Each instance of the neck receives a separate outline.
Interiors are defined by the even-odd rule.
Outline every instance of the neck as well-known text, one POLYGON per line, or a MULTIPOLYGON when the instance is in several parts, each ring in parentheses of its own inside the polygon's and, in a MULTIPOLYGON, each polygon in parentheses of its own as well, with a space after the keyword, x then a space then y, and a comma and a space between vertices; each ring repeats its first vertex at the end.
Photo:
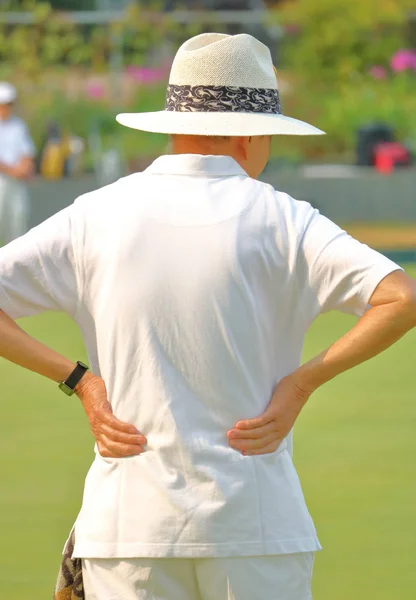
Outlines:
POLYGON ((171 135, 172 145, 172 154, 196 154, 205 156, 209 155, 216 156, 230 156, 244 168, 238 148, 234 138, 209 137, 199 136, 171 135))

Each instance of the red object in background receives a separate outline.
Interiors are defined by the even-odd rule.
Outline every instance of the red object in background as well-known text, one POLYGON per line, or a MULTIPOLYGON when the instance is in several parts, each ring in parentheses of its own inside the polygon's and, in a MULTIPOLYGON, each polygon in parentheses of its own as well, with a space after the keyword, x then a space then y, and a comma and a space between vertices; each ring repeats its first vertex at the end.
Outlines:
POLYGON ((411 155, 409 150, 401 144, 397 142, 384 142, 376 145, 374 148, 374 157, 373 162, 374 166, 380 173, 389 174, 398 166, 411 166, 411 155))

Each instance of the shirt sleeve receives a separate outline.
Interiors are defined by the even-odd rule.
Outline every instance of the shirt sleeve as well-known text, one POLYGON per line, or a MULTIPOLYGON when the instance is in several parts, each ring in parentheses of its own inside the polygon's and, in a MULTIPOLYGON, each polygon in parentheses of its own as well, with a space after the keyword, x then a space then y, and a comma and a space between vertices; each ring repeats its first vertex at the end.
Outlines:
POLYGON ((336 309, 359 316, 363 314, 368 307, 370 298, 378 284, 389 274, 402 268, 383 255, 354 239, 339 227, 310 206, 305 228, 298 250, 296 265, 296 274, 301 302, 308 321, 311 321, 321 313, 336 309))
POLYGON ((19 146, 19 157, 20 159, 24 157, 30 157, 34 158, 36 154, 36 148, 26 123, 22 122, 21 125, 21 132, 19 146))
POLYGON ((73 249, 71 220, 72 206, 55 215, 13 242, 0 249, 0 308, 14 319, 37 314, 49 310, 66 312, 75 317, 79 299, 76 268, 73 249))

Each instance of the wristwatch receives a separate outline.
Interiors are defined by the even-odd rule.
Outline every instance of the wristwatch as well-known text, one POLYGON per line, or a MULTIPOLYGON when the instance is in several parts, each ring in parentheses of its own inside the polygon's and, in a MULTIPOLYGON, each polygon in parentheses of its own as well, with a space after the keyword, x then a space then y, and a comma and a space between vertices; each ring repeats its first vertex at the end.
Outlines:
POLYGON ((59 389, 63 391, 66 395, 71 396, 74 394, 75 388, 86 372, 90 368, 82 362, 77 361, 77 365, 73 371, 65 381, 59 384, 59 389))

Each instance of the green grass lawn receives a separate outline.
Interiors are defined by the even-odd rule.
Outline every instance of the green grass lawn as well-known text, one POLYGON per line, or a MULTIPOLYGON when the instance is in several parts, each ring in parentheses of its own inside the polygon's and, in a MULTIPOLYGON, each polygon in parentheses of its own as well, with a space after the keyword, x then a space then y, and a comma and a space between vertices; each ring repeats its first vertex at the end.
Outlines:
MULTIPOLYGON (((316 600, 414 600, 416 587, 415 552, 416 528, 416 376, 415 361, 416 333, 412 332, 383 355, 327 384, 312 397, 296 427, 295 462, 299 471, 309 506, 316 523, 325 551, 317 556, 314 588, 316 600)), ((0 361, 2 417, 0 432, 0 599, 11 600, 44 600, 51 597, 60 560, 60 552, 80 506, 84 478, 93 456, 93 443, 81 406, 76 398, 67 398, 49 381, 0 361)), ((30 333, 74 359, 86 358, 80 336, 71 322, 61 315, 50 314, 23 321, 30 333)), ((317 320, 308 335, 304 356, 309 357, 341 335, 354 322, 349 317, 333 313, 317 320)), ((416 267, 408 271, 416 277, 416 267)))

